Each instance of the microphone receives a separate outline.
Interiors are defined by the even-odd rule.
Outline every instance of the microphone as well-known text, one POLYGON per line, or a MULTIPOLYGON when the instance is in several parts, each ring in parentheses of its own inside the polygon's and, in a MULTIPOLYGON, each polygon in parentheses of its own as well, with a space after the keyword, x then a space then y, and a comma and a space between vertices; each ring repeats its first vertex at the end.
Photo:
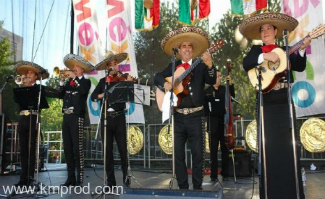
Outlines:
POLYGON ((110 72, 114 70, 114 67, 110 67, 108 70, 108 72, 110 72))
POLYGON ((259 66, 261 65, 255 67, 257 68, 257 69, 263 72, 266 72, 267 71, 265 67, 263 66, 259 66))
POLYGON ((180 50, 181 49, 176 48, 172 48, 173 53, 175 54, 179 54, 180 50))
POLYGON ((10 75, 6 77, 7 80, 16 78, 13 76, 15 75, 10 75))
POLYGON ((286 29, 283 30, 283 34, 285 37, 288 33, 288 30, 286 29))

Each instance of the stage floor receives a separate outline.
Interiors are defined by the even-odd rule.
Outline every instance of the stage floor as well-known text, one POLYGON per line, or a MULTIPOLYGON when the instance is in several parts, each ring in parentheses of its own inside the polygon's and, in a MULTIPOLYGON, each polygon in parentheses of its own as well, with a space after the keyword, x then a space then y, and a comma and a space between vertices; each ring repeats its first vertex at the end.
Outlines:
MULTIPOLYGON (((66 190, 59 193, 53 193, 60 184, 65 182, 67 177, 65 164, 46 164, 47 170, 39 173, 39 181, 45 185, 54 187, 51 192, 46 198, 52 199, 61 198, 92 198, 91 193, 97 191, 94 189, 103 185, 103 170, 100 166, 95 169, 93 168, 86 168, 84 184, 85 187, 82 194, 80 189, 73 190, 66 190)), ((258 177, 238 177, 235 182, 234 177, 229 177, 228 181, 222 181, 221 177, 219 177, 220 182, 215 183, 211 183, 209 175, 204 176, 203 190, 200 195, 202 197, 208 196, 208 193, 223 191, 223 199, 248 199, 253 197, 255 199, 259 198, 258 195, 258 177)), ((169 191, 169 184, 171 180, 172 175, 171 171, 153 169, 133 168, 132 171, 133 175, 131 185, 132 190, 145 190, 149 189, 156 190, 165 190, 169 191)), ((325 199, 325 171, 307 171, 307 180, 305 190, 306 199, 325 199)), ((19 178, 18 172, 16 173, 9 173, 0 177, 0 196, 5 197, 7 196, 4 189, 6 186, 10 186, 18 182, 19 178)), ((117 185, 122 186, 122 173, 120 169, 116 167, 115 171, 116 175, 117 185)), ((31 196, 26 194, 13 196, 12 198, 25 198, 31 196)), ((173 187, 170 191, 177 190, 177 184, 176 179, 173 182, 173 187)), ((106 195, 106 198, 119 198, 119 195, 106 195)), ((128 192, 126 188, 120 187, 119 190, 123 192, 121 194, 128 192)), ((125 198, 132 198, 132 194, 125 197, 127 194, 122 197, 125 198)), ((191 175, 189 175, 189 181, 191 185, 191 175)), ((96 189, 100 192, 100 187, 96 189)), ((192 188, 190 184, 190 191, 192 188)))

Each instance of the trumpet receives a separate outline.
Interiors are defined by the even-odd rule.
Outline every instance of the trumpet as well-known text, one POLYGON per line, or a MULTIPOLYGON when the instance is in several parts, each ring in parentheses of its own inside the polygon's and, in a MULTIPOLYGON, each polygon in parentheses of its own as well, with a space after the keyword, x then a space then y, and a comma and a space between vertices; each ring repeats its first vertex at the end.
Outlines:
POLYGON ((18 76, 15 76, 14 80, 16 84, 20 87, 24 87, 29 86, 31 79, 25 76, 26 75, 19 76, 21 75, 16 75, 18 76))
POLYGON ((68 69, 60 70, 59 67, 55 66, 57 67, 54 67, 53 74, 55 77, 68 78, 73 78, 74 76, 74 72, 68 69))

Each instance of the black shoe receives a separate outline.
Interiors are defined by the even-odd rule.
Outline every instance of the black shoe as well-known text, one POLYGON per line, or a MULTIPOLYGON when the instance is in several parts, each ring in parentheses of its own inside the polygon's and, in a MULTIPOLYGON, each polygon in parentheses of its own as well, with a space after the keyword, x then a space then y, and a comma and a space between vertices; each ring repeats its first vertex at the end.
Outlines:
POLYGON ((83 183, 82 182, 78 182, 78 180, 75 185, 76 186, 83 187, 83 183))
POLYGON ((18 183, 14 184, 15 187, 20 187, 27 186, 28 185, 27 181, 20 180, 18 183))
POLYGON ((202 190, 202 186, 194 186, 193 189, 196 190, 202 190))
POLYGON ((210 177, 211 181, 211 182, 215 182, 219 180, 218 179, 214 177, 210 177))
POLYGON ((76 184, 76 182, 74 181, 70 181, 68 178, 68 181, 67 179, 65 183, 60 185, 62 187, 63 186, 67 187, 71 186, 75 186, 76 184))
POLYGON ((179 189, 182 190, 188 190, 190 188, 187 186, 179 186, 179 189))
POLYGON ((129 187, 131 183, 131 181, 129 177, 125 178, 127 179, 124 178, 123 184, 127 187, 129 187))

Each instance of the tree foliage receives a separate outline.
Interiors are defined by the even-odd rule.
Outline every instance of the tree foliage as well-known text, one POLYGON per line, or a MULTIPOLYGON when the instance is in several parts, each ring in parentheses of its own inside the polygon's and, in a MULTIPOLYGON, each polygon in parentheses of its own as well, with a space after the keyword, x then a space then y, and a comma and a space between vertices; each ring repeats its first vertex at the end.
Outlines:
MULTIPOLYGON (((18 104, 14 103, 13 90, 16 87, 14 82, 11 78, 7 78, 14 74, 15 74, 15 72, 13 66, 14 62, 11 60, 12 54, 13 56, 15 52, 11 49, 12 45, 9 39, 10 38, 4 37, 5 38, 0 37, 0 81, 1 89, 3 88, 2 92, 2 112, 5 114, 7 121, 17 121, 18 117, 17 112, 18 108, 18 104), (4 88, 3 86, 4 86, 5 82, 7 82, 7 83, 4 88)), ((0 21, 0 32, 2 29, 3 21, 0 21)))

